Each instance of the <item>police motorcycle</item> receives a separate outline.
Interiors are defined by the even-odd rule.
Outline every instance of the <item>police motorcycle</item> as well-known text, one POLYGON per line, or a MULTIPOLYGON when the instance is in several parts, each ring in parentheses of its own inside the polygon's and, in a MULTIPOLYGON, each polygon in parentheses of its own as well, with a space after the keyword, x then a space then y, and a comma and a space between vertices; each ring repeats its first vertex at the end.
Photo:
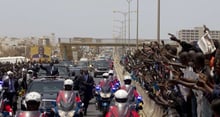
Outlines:
POLYGON ((0 117, 12 117, 13 115, 12 107, 10 106, 9 101, 8 99, 3 97, 4 93, 5 93, 5 89, 2 87, 3 81, 0 81, 0 117))
POLYGON ((143 110, 143 103, 144 105, 143 101, 142 96, 140 96, 136 90, 136 87, 131 85, 131 81, 132 81, 130 76, 125 76, 124 79, 124 83, 125 85, 121 87, 123 89, 127 91, 128 95, 128 100, 127 100, 130 105, 131 103, 131 107, 138 112, 142 110, 143 110))
POLYGON ((60 117, 83 117, 83 103, 79 102, 78 97, 79 99, 79 95, 78 91, 64 91, 60 92, 61 96, 60 100, 58 100, 56 101, 57 109, 58 113, 60 117))
POLYGON ((96 86, 96 95, 95 93, 96 99, 96 108, 102 112, 103 114, 104 115, 105 115, 109 108, 112 100, 114 96, 114 92, 116 91, 116 88, 111 86, 108 82, 108 81, 101 86, 97 85, 99 86, 96 86))
POLYGON ((97 89, 96 92, 96 97, 98 98, 96 104, 96 105, 98 109, 99 110, 104 113, 102 114, 105 115, 105 114, 108 110, 112 100, 114 96, 113 92, 115 92, 115 89, 108 86, 105 86, 101 87, 97 86, 96 89, 97 89))

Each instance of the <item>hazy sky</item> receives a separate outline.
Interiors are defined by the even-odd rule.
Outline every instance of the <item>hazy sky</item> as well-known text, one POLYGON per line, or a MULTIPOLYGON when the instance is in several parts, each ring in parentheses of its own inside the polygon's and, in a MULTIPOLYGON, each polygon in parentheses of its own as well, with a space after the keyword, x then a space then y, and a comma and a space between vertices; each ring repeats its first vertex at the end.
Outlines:
MULTIPOLYGON (((128 9, 128 4, 127 0, 0 0, 0 36, 19 37, 39 36, 48 35, 55 33, 56 37, 82 37, 105 38, 111 38, 119 33, 112 31, 119 30, 121 24, 112 20, 123 20, 124 18, 122 14, 113 13, 113 10, 117 10, 126 12, 128 9)), ((220 13, 219 15, 220 7, 220 0, 161 0, 161 40, 169 37, 167 33, 175 33, 179 30, 185 28, 191 28, 201 26, 205 24, 212 30, 220 30, 220 13)), ((146 39, 155 39, 157 36, 157 0, 139 0, 139 37, 146 39)), ((136 13, 131 13, 131 38, 136 38, 136 13)), ((131 5, 131 9, 132 11, 136 10, 136 4, 137 0, 132 0, 131 5)))

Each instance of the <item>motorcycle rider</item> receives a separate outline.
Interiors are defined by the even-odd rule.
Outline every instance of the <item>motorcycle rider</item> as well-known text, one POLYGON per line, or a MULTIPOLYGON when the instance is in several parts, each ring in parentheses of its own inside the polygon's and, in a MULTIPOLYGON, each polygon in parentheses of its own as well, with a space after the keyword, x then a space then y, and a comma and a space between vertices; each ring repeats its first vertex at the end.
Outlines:
MULTIPOLYGON (((139 105, 140 102, 141 103, 144 101, 136 101, 141 99, 139 98, 140 96, 137 91, 136 89, 137 88, 131 85, 132 81, 131 76, 127 75, 125 76, 124 77, 124 85, 120 88, 126 90, 127 91, 129 96, 128 101, 130 103, 134 103, 135 104, 136 103, 136 105, 139 105), (136 102, 139 102, 138 104, 136 102)), ((137 108, 139 107, 134 107, 137 108)))
POLYGON ((120 81, 116 78, 118 77, 114 76, 114 71, 113 70, 109 70, 108 74, 109 76, 109 78, 112 83, 117 90, 120 86, 120 81))
POLYGON ((114 79, 114 71, 113 70, 109 70, 108 75, 109 73, 109 78, 112 82, 114 79))
POLYGON ((106 87, 111 88, 111 90, 114 94, 114 90, 113 87, 114 89, 112 82, 107 78, 109 78, 109 74, 107 73, 103 73, 102 77, 105 79, 100 80, 99 84, 96 86, 96 94, 95 92, 96 100, 96 109, 99 109, 101 105, 100 101, 101 99, 100 93, 102 89, 102 88, 108 86, 106 87))
POLYGON ((101 80, 100 79, 99 86, 101 87, 107 83, 110 83, 108 84, 112 86, 112 83, 111 85, 109 78, 108 80, 109 76, 109 73, 103 73, 102 77, 104 78, 101 80))
POLYGON ((25 102, 27 107, 25 111, 18 111, 15 116, 16 117, 44 117, 44 114, 39 111, 39 107, 41 102, 41 94, 40 94, 37 92, 28 92, 30 93, 26 94, 25 98, 25 102))
POLYGON ((105 117, 139 117, 139 116, 135 109, 131 108, 129 103, 127 103, 128 101, 127 102, 128 98, 128 92, 122 89, 118 89, 120 90, 116 91, 115 96, 115 103, 112 107, 111 105, 110 108, 105 117))
MULTIPOLYGON (((74 92, 73 87, 73 81, 70 79, 66 79, 64 82, 64 90, 59 91, 56 101, 57 102, 57 106, 61 106, 59 105, 61 101, 62 100, 70 100, 68 99, 62 99, 64 98, 65 98, 65 92, 68 91, 72 92, 71 96, 74 96, 71 98, 76 98, 74 99, 76 103, 76 107, 75 112, 79 112, 78 111, 81 107, 82 103, 78 92, 76 92, 78 93, 74 92)), ((56 116, 57 114, 58 116, 58 111, 57 107, 56 107, 52 109, 56 116)))

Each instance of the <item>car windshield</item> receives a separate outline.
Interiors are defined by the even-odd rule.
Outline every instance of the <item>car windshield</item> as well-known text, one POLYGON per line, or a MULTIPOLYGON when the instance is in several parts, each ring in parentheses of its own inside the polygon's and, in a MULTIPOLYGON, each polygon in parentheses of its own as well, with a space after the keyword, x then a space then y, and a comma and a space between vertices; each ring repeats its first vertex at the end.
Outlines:
POLYGON ((72 65, 74 64, 70 61, 61 61, 60 64, 67 65, 72 65))
MULTIPOLYGON (((59 76, 68 76, 69 75, 68 68, 64 66, 60 65, 56 65, 54 66, 58 68, 59 76)), ((42 69, 40 69, 38 73, 38 76, 46 76, 46 71, 42 69)), ((45 65, 43 66, 47 66, 49 65, 45 65)))
POLYGON ((46 82, 42 81, 42 82, 40 81, 38 82, 32 82, 29 88, 28 87, 28 92, 30 92, 35 91, 41 93, 48 92, 52 93, 50 92, 57 92, 63 88, 63 81, 59 81, 58 83, 58 81, 54 82, 52 81, 46 82))
POLYGON ((80 69, 78 68, 71 67, 73 68, 69 68, 71 73, 74 72, 75 72, 75 76, 81 75, 80 74, 80 69))
POLYGON ((78 66, 86 66, 87 67, 88 66, 88 62, 86 61, 80 61, 78 64, 78 66))
POLYGON ((98 67, 108 67, 109 65, 109 63, 108 62, 104 60, 99 60, 101 61, 96 61, 95 66, 98 67))

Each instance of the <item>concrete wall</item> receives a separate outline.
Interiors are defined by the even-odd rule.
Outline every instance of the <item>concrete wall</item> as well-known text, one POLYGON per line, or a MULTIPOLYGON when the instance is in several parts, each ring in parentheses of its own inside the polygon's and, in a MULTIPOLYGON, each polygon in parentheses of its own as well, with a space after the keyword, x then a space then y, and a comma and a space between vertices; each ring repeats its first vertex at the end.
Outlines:
MULTIPOLYGON (((155 102, 149 98, 147 93, 146 90, 142 89, 142 88, 139 84, 139 83, 133 81, 133 85, 135 85, 139 93, 143 98, 144 102, 144 107, 143 111, 144 113, 144 117, 163 117, 164 113, 163 114, 163 110, 159 105, 155 104, 155 102)), ((124 72, 124 75, 123 74, 123 68, 119 63, 119 58, 117 57, 115 57, 114 62, 116 63, 114 63, 116 74, 117 72, 117 76, 122 83, 123 81, 123 77, 125 75, 129 75, 129 73, 128 72, 124 72)))

